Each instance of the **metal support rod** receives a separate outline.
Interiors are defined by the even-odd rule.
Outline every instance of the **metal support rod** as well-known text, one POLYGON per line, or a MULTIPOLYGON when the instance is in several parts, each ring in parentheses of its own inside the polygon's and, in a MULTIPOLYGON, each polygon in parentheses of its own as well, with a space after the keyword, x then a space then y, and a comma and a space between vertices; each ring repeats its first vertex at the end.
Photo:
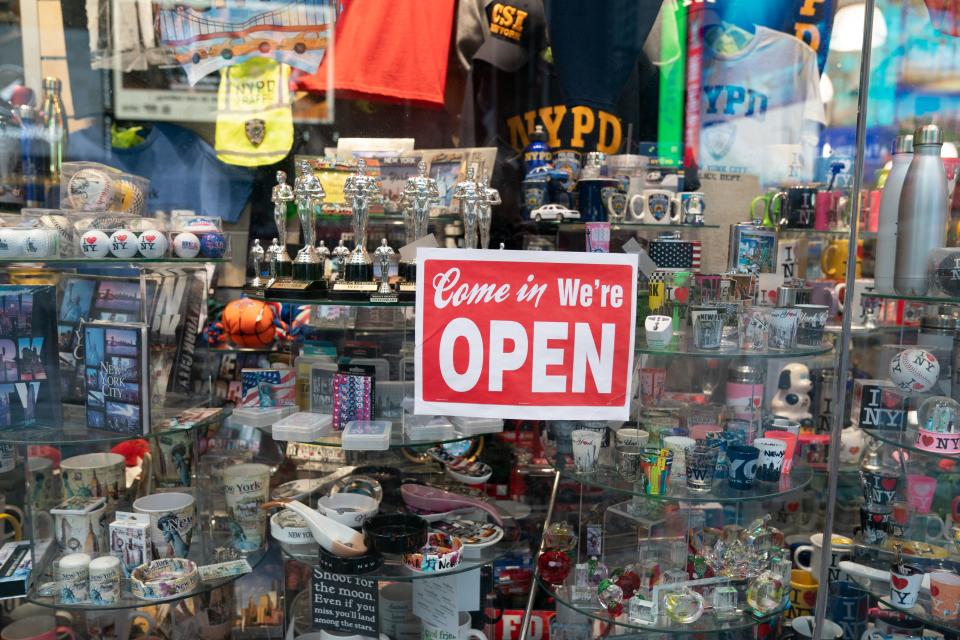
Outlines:
POLYGON ((844 302, 840 336, 838 342, 838 357, 835 396, 834 417, 830 436, 827 497, 823 535, 823 551, 821 555, 819 568, 820 582, 816 601, 814 638, 821 638, 830 584, 829 575, 840 460, 840 445, 847 399, 846 389, 851 333, 852 302, 855 298, 853 288, 856 284, 857 237, 861 207, 860 191, 862 186, 865 149, 873 22, 876 0, 866 0, 859 85, 856 136, 856 148, 851 199, 851 211, 846 276, 848 287, 844 302))
POLYGON ((543 550, 547 529, 551 523, 556 498, 560 481, 560 475, 559 471, 554 471, 554 478, 549 503, 538 552, 534 560, 533 580, 527 602, 521 622, 519 640, 527 640, 529 631, 529 623, 533 608, 536 594, 538 591, 537 579, 539 572, 537 562, 540 554, 543 550))

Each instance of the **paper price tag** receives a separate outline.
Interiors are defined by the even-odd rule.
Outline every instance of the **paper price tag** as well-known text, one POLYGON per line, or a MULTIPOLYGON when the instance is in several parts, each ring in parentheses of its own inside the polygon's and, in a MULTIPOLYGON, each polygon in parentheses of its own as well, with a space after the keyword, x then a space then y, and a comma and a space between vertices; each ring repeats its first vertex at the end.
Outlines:
POLYGON ((428 580, 419 580, 413 581, 413 613, 422 620, 423 624, 439 628, 455 636, 458 634, 460 608, 457 595, 457 575, 432 578, 428 580))

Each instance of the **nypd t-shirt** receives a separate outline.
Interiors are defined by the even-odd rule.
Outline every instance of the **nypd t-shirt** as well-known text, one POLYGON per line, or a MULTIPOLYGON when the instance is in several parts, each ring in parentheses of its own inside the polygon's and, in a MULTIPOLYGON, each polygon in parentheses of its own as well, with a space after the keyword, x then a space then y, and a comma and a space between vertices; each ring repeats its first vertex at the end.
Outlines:
POLYGON ((819 128, 826 120, 819 89, 819 77, 816 55, 810 47, 791 35, 758 26, 754 36, 744 49, 732 55, 723 55, 705 45, 701 93, 699 163, 702 170, 760 175, 762 184, 806 182, 812 179, 819 128))

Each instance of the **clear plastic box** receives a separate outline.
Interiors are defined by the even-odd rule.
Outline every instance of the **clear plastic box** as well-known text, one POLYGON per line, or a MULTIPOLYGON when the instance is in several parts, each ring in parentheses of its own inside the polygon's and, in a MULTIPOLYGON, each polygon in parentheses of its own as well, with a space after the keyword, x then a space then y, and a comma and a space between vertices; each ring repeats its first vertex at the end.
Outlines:
POLYGON ((174 257, 183 258, 193 258, 200 257, 210 259, 226 258, 230 256, 229 235, 224 233, 221 218, 213 216, 200 216, 192 215, 176 215, 172 218, 170 226, 170 244, 174 257))
POLYGON ((146 214, 146 196, 149 192, 150 181, 143 177, 127 173, 103 164, 92 162, 64 162, 61 169, 60 202, 74 209, 90 212, 120 212, 138 215, 146 214))
POLYGON ((376 420, 370 421, 364 420, 348 422, 342 433, 341 446, 344 450, 388 450, 392 429, 392 422, 384 420, 376 420))
POLYGON ((327 414, 304 412, 298 412, 287 416, 274 423, 271 436, 275 440, 301 442, 313 442, 321 437, 335 434, 332 428, 332 415, 327 414))

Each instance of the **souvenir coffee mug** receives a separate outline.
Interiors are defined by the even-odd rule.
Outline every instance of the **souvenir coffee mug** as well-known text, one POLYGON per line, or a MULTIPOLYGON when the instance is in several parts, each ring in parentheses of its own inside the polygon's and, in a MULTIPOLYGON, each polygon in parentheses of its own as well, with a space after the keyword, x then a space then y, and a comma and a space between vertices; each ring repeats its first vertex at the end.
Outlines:
POLYGON ((674 199, 675 194, 669 190, 659 189, 648 189, 631 197, 628 204, 629 213, 635 221, 647 224, 661 224, 666 225, 680 223, 681 217, 674 199))
MULTIPOLYGON (((823 251, 821 255, 821 267, 824 277, 836 280, 842 280, 846 277, 849 239, 837 239, 832 241, 823 251)), ((863 245, 861 241, 858 241, 856 256, 855 278, 861 278, 863 245)))
POLYGON ((436 627, 425 622, 423 623, 421 640, 487 640, 487 636, 481 631, 471 628, 471 618, 469 613, 461 611, 459 614, 459 624, 457 634, 452 634, 443 629, 436 627))
POLYGON ((223 473, 224 486, 226 495, 227 511, 236 526, 234 530, 234 546, 240 550, 247 551, 259 548, 265 540, 267 519, 260 506, 269 499, 270 468, 266 465, 257 463, 242 463, 226 468, 223 473))
MULTIPOLYGON (((824 582, 819 575, 823 546, 823 533, 818 533, 810 536, 811 545, 802 545, 796 548, 794 555, 794 565, 799 568, 810 572, 814 578, 820 583, 824 582), (805 563, 803 559, 804 551, 809 559, 809 564, 805 563)), ((850 538, 834 534, 832 538, 831 555, 827 582, 834 582, 840 579, 843 574, 839 567, 839 562, 851 559, 851 553, 853 542, 850 538)))
POLYGON ((134 511, 149 515, 150 519, 149 533, 154 559, 175 557, 186 558, 189 552, 192 535, 197 516, 194 498, 190 494, 175 492, 148 495, 138 499, 133 504, 134 511))
POLYGON ((125 457, 115 453, 90 453, 71 457, 63 460, 60 465, 64 498, 81 497, 106 497, 108 512, 113 512, 112 507, 120 497, 126 487, 125 474, 125 457))
POLYGON ((813 187, 792 186, 783 191, 776 193, 771 200, 770 206, 773 211, 777 211, 779 215, 777 226, 787 228, 812 228, 814 224, 817 188, 813 187))
POLYGON ((679 192, 674 197, 674 203, 678 209, 679 223, 687 225, 700 225, 704 224, 705 203, 703 192, 679 192))

